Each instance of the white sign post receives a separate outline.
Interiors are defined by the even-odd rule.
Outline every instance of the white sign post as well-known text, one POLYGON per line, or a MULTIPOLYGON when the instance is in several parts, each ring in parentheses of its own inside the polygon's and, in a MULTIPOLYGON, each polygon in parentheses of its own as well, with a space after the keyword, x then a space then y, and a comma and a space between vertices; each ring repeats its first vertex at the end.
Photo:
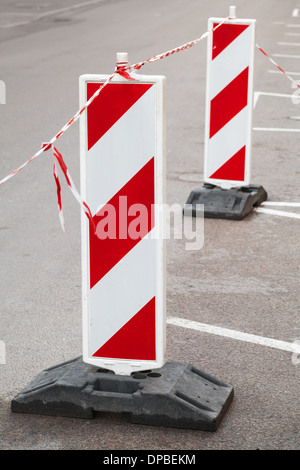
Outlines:
MULTIPOLYGON (((207 48, 207 69, 205 146, 204 169, 204 181, 226 188, 250 184, 251 135, 252 131, 253 81, 255 38, 255 26, 256 20, 230 18, 218 28, 208 37, 207 48)), ((223 20, 219 18, 209 18, 208 23, 208 30, 212 30, 223 20)))
MULTIPOLYGON (((165 361, 165 302, 164 219, 162 211, 165 189, 165 78, 161 76, 145 76, 132 73, 131 80, 119 75, 114 77, 87 109, 86 115, 81 118, 80 136, 81 144, 81 194, 91 209, 96 228, 95 234, 86 217, 82 217, 82 271, 83 293, 83 361, 111 370, 118 374, 129 375, 134 371, 161 367, 165 361)), ((81 107, 109 77, 105 75, 85 75, 80 77, 80 101, 81 107)))
POLYGON ((188 197, 184 211, 184 215, 202 216, 202 212, 197 209, 200 205, 204 205, 204 217, 231 219, 241 220, 267 198, 267 193, 262 186, 250 184, 251 176, 251 144, 253 100, 253 82, 255 39, 255 28, 256 20, 250 19, 236 19, 235 14, 235 7, 230 6, 229 19, 213 18, 208 19, 208 30, 213 32, 208 36, 207 49, 207 69, 204 158, 204 187, 192 191, 188 197))

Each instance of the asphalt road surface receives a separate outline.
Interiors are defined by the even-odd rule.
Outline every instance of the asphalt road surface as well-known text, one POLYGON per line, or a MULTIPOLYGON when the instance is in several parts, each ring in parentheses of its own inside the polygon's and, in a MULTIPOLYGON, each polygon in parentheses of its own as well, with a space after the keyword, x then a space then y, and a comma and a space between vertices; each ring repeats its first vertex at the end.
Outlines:
MULTIPOLYGON (((11 413, 10 402, 41 370, 82 355, 80 235, 80 207, 63 183, 63 198, 66 232, 62 232, 58 221, 56 191, 52 174, 52 159, 49 152, 42 155, 1 187, 1 295, 0 338, 1 342, 0 385, 0 450, 190 450, 299 450, 300 405, 299 401, 300 357, 286 347, 300 340, 300 278, 299 207, 263 205, 242 221, 205 219, 204 246, 198 252, 185 251, 184 240, 167 240, 167 360, 188 362, 234 387, 235 397, 219 428, 213 433, 190 430, 131 424, 126 416, 102 414, 88 420, 11 413), (194 321, 187 327, 170 323, 170 317, 194 321), (202 324, 211 326, 210 332, 200 330, 202 324), (281 211, 284 215, 269 213, 265 209, 281 211), (234 332, 236 337, 226 337, 226 330, 234 332)), ((226 17, 231 3, 219 0, 200 2, 196 0, 108 0, 100 2, 43 1, 11 2, 0 0, 0 78, 6 85, 6 104, 0 104, 0 179, 4 177, 30 157, 74 115, 78 108, 78 77, 85 73, 113 73, 116 51, 128 51, 131 63, 138 62, 199 37, 206 31, 208 17, 226 17)), ((300 115, 295 86, 257 49, 255 55, 255 105, 253 123, 252 183, 262 185, 268 193, 268 202, 300 203, 300 165, 299 161, 300 115)), ((201 186, 203 179, 204 116, 206 63, 206 42, 202 42, 190 49, 144 67, 143 74, 165 74, 167 81, 167 202, 184 204, 191 190, 201 186)), ((298 0, 237 2, 237 17, 256 19, 257 43, 296 79, 300 79, 300 17, 298 0)), ((62 136, 57 145, 64 156, 74 180, 79 188, 79 135, 77 123, 62 136)))

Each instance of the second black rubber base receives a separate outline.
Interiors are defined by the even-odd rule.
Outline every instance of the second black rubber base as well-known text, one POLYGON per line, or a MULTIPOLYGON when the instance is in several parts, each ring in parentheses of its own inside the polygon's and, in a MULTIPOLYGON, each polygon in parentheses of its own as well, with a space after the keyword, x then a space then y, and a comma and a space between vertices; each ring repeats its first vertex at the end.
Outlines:
POLYGON ((183 210, 184 215, 196 217, 199 215, 203 216, 203 209, 197 209, 197 205, 204 205, 204 217, 211 218, 242 220, 256 207, 258 207, 261 203, 267 199, 267 193, 262 186, 253 185, 243 186, 238 188, 224 189, 211 184, 205 183, 201 189, 193 190, 189 196, 183 210))

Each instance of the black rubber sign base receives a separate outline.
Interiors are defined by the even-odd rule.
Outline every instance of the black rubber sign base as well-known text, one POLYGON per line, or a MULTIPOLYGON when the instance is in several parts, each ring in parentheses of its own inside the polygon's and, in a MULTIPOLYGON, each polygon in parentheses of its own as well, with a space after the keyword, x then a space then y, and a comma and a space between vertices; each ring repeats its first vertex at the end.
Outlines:
POLYGON ((11 401, 11 408, 12 412, 28 413, 90 419, 94 417, 94 412, 129 413, 131 422, 134 423, 211 431, 215 431, 220 423, 233 398, 233 388, 197 369, 190 364, 177 362, 166 362, 163 368, 134 373, 130 376, 116 375, 109 370, 96 368, 83 362, 81 357, 43 371, 18 395, 11 401))
POLYGON ((203 210, 198 211, 196 205, 201 203, 204 207, 204 217, 211 218, 227 219, 240 220, 244 218, 252 211, 254 207, 258 207, 261 203, 267 199, 267 194, 262 186, 250 185, 237 188, 228 189, 224 189, 205 182, 201 189, 192 191, 187 201, 183 211, 184 215, 195 216, 199 215, 203 216, 203 210))

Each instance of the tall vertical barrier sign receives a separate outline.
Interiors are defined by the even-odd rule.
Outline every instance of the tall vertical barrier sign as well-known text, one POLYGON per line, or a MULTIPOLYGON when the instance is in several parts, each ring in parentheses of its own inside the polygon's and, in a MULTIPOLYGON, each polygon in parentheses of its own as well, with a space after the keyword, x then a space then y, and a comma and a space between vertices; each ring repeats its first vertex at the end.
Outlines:
POLYGON ((251 147, 253 96, 254 57, 255 45, 255 29, 256 19, 235 19, 235 7, 230 7, 229 19, 213 18, 208 19, 208 30, 213 32, 208 36, 207 49, 207 67, 204 158, 204 184, 201 189, 192 191, 187 201, 186 215, 197 216, 197 204, 204 204, 204 217, 235 219, 242 219, 252 211, 253 207, 257 206, 267 198, 267 194, 261 186, 250 184, 251 176, 251 147))
MULTIPOLYGON (((82 216, 82 271, 83 293, 83 360, 87 363, 111 370, 117 374, 128 375, 134 371, 158 368, 165 363, 165 272, 163 229, 163 205, 164 201, 165 159, 165 111, 164 98, 165 78, 161 76, 141 76, 134 74, 132 80, 117 76, 107 84, 99 95, 89 106, 81 121, 80 136, 81 144, 81 193, 91 210, 96 229, 82 216)), ((105 75, 85 75, 80 77, 80 99, 82 106, 109 77, 105 75)))
MULTIPOLYGON (((204 165, 204 181, 227 188, 250 184, 250 165, 253 95, 253 80, 255 37, 255 20, 230 19, 217 29, 208 37, 207 52, 206 123, 204 165)), ((212 31, 222 20, 217 18, 209 18, 208 23, 208 29, 212 31)))
POLYGON ((117 73, 109 82, 106 75, 84 75, 80 77, 80 109, 84 109, 85 103, 93 96, 80 121, 81 192, 92 213, 93 223, 83 213, 82 222, 83 355, 43 371, 11 401, 11 411, 92 419, 95 412, 128 413, 133 423, 216 431, 233 398, 234 388, 188 363, 171 361, 165 362, 165 215, 165 77, 128 74, 119 59, 127 57, 127 53, 117 53, 117 73), (104 82, 102 92, 94 95, 104 82))

